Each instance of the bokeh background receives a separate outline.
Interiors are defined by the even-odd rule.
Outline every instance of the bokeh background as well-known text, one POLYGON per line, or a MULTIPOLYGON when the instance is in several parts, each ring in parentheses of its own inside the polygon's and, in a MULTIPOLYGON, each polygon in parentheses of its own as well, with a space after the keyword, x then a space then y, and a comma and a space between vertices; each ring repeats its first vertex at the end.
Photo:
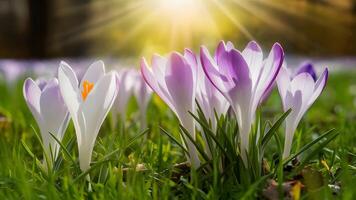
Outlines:
POLYGON ((155 53, 165 54, 173 50, 182 51, 186 46, 197 51, 202 43, 213 49, 221 39, 233 41, 238 48, 243 48, 249 40, 257 40, 267 51, 275 41, 280 42, 285 49, 288 56, 326 60, 338 59, 344 61, 350 61, 356 54, 356 0, 75 0, 0 0, 0 58, 13 59, 37 60, 59 58, 102 58, 129 59, 134 66, 141 56, 149 56, 155 53))

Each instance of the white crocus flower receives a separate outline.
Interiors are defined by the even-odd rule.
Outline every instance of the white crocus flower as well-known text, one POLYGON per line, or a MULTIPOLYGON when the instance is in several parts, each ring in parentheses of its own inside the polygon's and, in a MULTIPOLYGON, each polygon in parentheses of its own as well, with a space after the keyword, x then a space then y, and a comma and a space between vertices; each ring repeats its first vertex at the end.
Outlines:
POLYGON ((94 144, 100 128, 114 102, 117 93, 116 76, 113 72, 106 74, 104 64, 101 60, 92 64, 85 73, 80 84, 72 68, 64 62, 61 62, 58 72, 59 85, 64 101, 67 106, 75 127, 78 145, 80 165, 81 170, 85 171, 89 169, 94 144))

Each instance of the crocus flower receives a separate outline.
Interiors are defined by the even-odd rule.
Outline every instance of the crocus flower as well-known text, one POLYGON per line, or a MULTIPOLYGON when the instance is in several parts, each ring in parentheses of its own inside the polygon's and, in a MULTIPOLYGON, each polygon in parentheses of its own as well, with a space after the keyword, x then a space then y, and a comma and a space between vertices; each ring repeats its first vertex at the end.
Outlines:
POLYGON ((217 120, 215 116, 215 111, 218 116, 225 115, 230 105, 229 103, 223 95, 216 88, 210 81, 206 76, 201 65, 198 68, 198 72, 197 91, 196 98, 201 108, 206 119, 210 120, 211 122, 212 128, 214 132, 216 130, 217 120))
POLYGON ((285 120, 285 143, 284 147, 283 158, 289 157, 290 152, 294 133, 302 117, 314 102, 321 93, 326 84, 328 76, 328 69, 325 69, 323 73, 320 78, 316 80, 315 72, 311 64, 306 64, 300 68, 294 76, 292 75, 286 67, 282 67, 277 79, 278 90, 282 100, 283 106, 283 110, 286 111, 291 108, 292 110, 285 120))
POLYGON ((272 49, 267 58, 263 61, 263 54, 261 49, 257 43, 253 41, 249 43, 245 49, 241 52, 234 48, 233 44, 229 41, 226 45, 222 40, 218 46, 214 58, 211 57, 206 47, 202 46, 201 49, 201 60, 205 73, 214 86, 221 92, 231 105, 235 113, 239 127, 240 143, 240 153, 246 165, 247 163, 246 153, 247 153, 249 146, 249 135, 254 118, 256 110, 264 94, 273 84, 281 66, 284 58, 284 54, 281 46, 277 43, 273 45, 272 49))
MULTIPOLYGON (((215 134, 217 127, 217 119, 215 113, 215 111, 218 117, 226 114, 230 105, 229 103, 221 93, 215 87, 206 76, 200 63, 198 69, 198 77, 196 95, 196 99, 206 119, 210 121, 212 130, 215 134)), ((206 136, 202 133, 202 137, 205 144, 205 151, 210 158, 212 154, 209 149, 207 140, 206 136)))
POLYGON ((146 115, 147 107, 152 95, 152 91, 148 85, 146 83, 140 74, 136 72, 135 76, 134 89, 134 95, 137 101, 139 109, 140 119, 141 124, 141 128, 146 128, 147 124, 146 115))
POLYGON ((105 69, 104 64, 101 60, 92 64, 85 73, 80 84, 72 68, 64 62, 61 62, 58 72, 59 85, 64 101, 67 106, 75 127, 78 145, 80 166, 81 170, 85 171, 89 168, 94 144, 100 128, 114 102, 115 98, 117 94, 116 75, 112 72, 105 74, 105 69))
POLYGON ((0 63, 0 75, 3 75, 3 78, 10 84, 8 85, 13 85, 17 80, 28 72, 24 62, 19 61, 7 60, 1 60, 0 63))
MULTIPOLYGON (((191 135, 195 140, 195 125, 193 117, 189 113, 188 111, 195 112, 196 81, 197 77, 197 61, 194 54, 189 50, 185 50, 184 55, 182 55, 176 52, 171 53, 167 58, 156 55, 152 56, 152 67, 151 69, 144 58, 141 60, 141 69, 142 75, 146 82, 156 94, 158 94, 161 98, 170 108, 176 115, 182 125, 191 135)), ((187 142, 186 145, 189 152, 188 159, 191 163, 193 167, 198 167, 200 163, 197 152, 194 145, 188 138, 184 138, 187 142)))
MULTIPOLYGON (((52 165, 52 160, 56 160, 59 150, 59 145, 56 141, 50 134, 51 132, 58 140, 62 139, 69 122, 69 115, 68 110, 61 95, 60 90, 57 79, 55 78, 48 80, 41 79, 35 82, 31 78, 27 78, 24 83, 23 90, 23 94, 26 102, 36 121, 39 126, 45 153, 51 159, 47 162, 52 165)), ((44 159, 46 158, 44 155, 44 159)))
POLYGON ((118 80, 117 84, 121 86, 119 88, 118 90, 118 94, 115 101, 112 109, 112 113, 114 124, 116 124, 117 120, 117 115, 119 115, 122 122, 125 122, 126 118, 127 105, 130 98, 133 94, 134 87, 135 81, 135 75, 137 72, 133 69, 122 69, 118 71, 117 76, 117 80, 118 80))
MULTIPOLYGON (((317 79, 316 74, 311 63, 308 61, 304 61, 306 62, 302 63, 300 67, 299 67, 297 72, 295 73, 298 74, 303 72, 307 72, 310 73, 310 74, 313 78, 315 80, 317 79)), ((266 102, 269 97, 276 84, 272 84, 274 85, 268 89, 263 96, 261 102, 266 102)), ((282 66, 283 68, 283 65, 282 66)))

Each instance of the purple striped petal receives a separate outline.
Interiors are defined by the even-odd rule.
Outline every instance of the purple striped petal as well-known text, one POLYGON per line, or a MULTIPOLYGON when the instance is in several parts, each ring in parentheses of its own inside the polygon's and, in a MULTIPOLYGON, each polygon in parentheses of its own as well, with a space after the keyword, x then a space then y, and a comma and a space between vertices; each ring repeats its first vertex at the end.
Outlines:
MULTIPOLYGON (((141 64, 141 73, 143 78, 150 88, 168 105, 173 112, 177 113, 176 109, 172 102, 170 95, 167 90, 166 84, 164 78, 165 77, 164 73, 159 70, 156 71, 160 73, 158 75, 157 73, 153 74, 153 69, 151 70, 148 65, 145 59, 143 58, 142 57, 141 64)), ((166 63, 164 62, 158 62, 163 60, 158 60, 153 57, 152 62, 153 63, 157 64, 152 66, 152 67, 156 67, 156 69, 160 69, 159 65, 158 64, 162 65, 166 65, 166 63)))
POLYGON ((297 75, 304 72, 309 73, 312 77, 315 82, 317 79, 316 73, 313 66, 310 62, 306 62, 302 64, 298 69, 296 75, 297 75))
POLYGON ((265 85, 261 88, 263 92, 261 96, 261 97, 265 95, 270 89, 273 85, 276 78, 282 66, 284 59, 284 53, 283 49, 279 43, 275 43, 273 46, 271 51, 267 59, 265 60, 260 79, 265 80, 261 83, 265 85))
POLYGON ((205 74, 207 77, 211 82, 222 94, 226 95, 227 90, 226 89, 224 85, 224 82, 227 81, 227 78, 226 78, 219 72, 218 67, 214 59, 211 57, 209 52, 206 47, 202 46, 200 52, 201 52, 200 55, 201 61, 205 74))
POLYGON ((328 68, 326 68, 323 73, 319 78, 315 84, 314 90, 313 94, 310 99, 308 104, 310 107, 319 96, 325 87, 327 83, 328 77, 329 71, 328 73, 328 68))
POLYGON ((169 58, 168 64, 167 64, 165 80, 167 87, 169 93, 170 93, 172 100, 174 100, 174 105, 178 112, 184 112, 182 113, 178 113, 178 115, 187 114, 193 106, 195 97, 195 92, 194 85, 195 85, 193 76, 194 76, 193 70, 189 63, 185 61, 184 57, 177 53, 172 53, 169 58))

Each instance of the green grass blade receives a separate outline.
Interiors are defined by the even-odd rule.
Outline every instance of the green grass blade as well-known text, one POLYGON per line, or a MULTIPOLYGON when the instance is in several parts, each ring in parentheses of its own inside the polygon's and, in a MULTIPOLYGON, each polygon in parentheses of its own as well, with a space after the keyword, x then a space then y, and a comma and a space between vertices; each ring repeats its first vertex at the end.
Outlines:
POLYGON ((315 144, 317 143, 324 138, 325 138, 332 134, 335 130, 336 129, 332 129, 328 131, 320 136, 316 139, 312 141, 304 146, 296 153, 292 155, 283 162, 284 164, 282 165, 285 165, 298 156, 311 147, 315 144))
POLYGON ((68 156, 75 167, 75 168, 79 170, 80 169, 78 164, 67 149, 59 139, 54 135, 50 132, 49 133, 56 141, 60 146, 62 151, 68 156))
POLYGON ((181 132, 191 141, 198 151, 202 156, 205 160, 205 161, 209 161, 210 160, 208 156, 207 156, 205 152, 201 147, 194 139, 186 129, 181 125, 180 126, 181 130, 182 130, 181 132))
POLYGON ((291 110, 290 108, 288 111, 287 111, 280 117, 279 118, 272 126, 268 131, 263 138, 261 143, 262 147, 262 149, 265 149, 266 146, 269 141, 272 137, 277 131, 278 129, 284 121, 289 114, 290 114, 291 110))
POLYGON ((187 154, 189 154, 188 150, 173 136, 164 129, 161 127, 160 126, 160 130, 172 140, 187 154))

